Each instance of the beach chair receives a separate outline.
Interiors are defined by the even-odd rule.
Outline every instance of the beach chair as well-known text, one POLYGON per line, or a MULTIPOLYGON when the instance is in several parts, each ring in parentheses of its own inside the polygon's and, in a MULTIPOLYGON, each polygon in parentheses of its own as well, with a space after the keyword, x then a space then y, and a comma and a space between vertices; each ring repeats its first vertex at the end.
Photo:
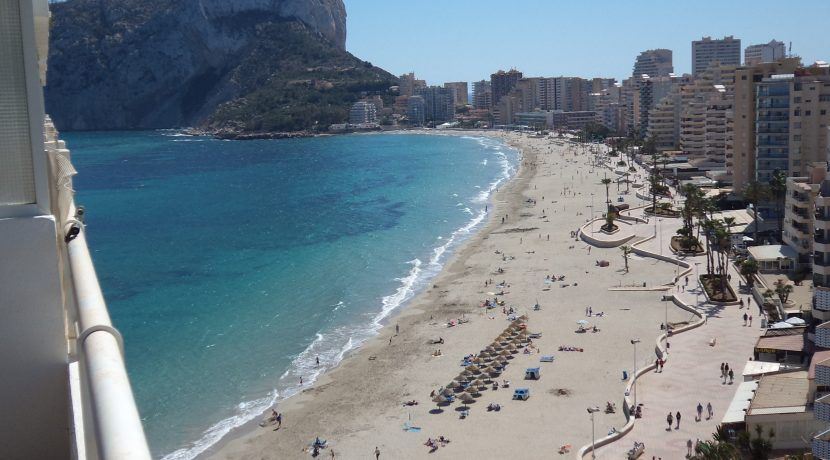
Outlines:
POLYGON ((553 362, 554 360, 554 356, 552 355, 542 355, 540 358, 540 362, 553 362))

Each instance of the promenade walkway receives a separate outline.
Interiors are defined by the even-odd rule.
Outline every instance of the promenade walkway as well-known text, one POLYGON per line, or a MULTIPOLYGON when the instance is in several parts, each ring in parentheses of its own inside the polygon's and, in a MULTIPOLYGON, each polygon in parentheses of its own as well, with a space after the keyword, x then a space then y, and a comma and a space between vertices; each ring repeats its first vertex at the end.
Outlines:
MULTIPOLYGON (((741 308, 737 306, 717 306, 706 302, 697 282, 696 269, 689 274, 689 287, 668 290, 689 305, 696 305, 706 314, 707 322, 699 327, 671 337, 667 363, 661 373, 652 371, 641 376, 636 385, 637 402, 643 404, 643 417, 637 420, 632 430, 620 439, 596 450, 596 459, 621 459, 636 440, 645 443, 645 453, 641 458, 679 459, 685 457, 687 440, 711 440, 712 435, 728 407, 738 385, 742 380, 741 374, 746 362, 751 356, 756 339, 762 333, 757 305, 741 308), (720 376, 720 365, 725 361, 735 372, 735 384, 724 383, 720 376), (669 431, 666 419, 669 412, 674 418, 679 410, 682 416, 678 429, 676 420, 669 431), (754 315, 752 327, 743 326, 743 312, 754 315), (704 407, 702 420, 696 421, 696 408, 699 402, 704 407), (710 420, 706 418, 706 403, 712 403, 714 415, 710 420), (709 341, 716 338, 716 345, 711 347, 709 341)), ((664 254, 669 255, 668 243, 680 224, 680 219, 666 219, 658 226, 661 236, 642 244, 643 249, 659 253, 662 239, 664 254)), ((642 354, 637 367, 642 367, 656 358, 652 338, 644 338, 637 352, 642 354)), ((694 266, 698 263, 700 272, 705 271, 706 263, 705 256, 684 258, 694 266)), ((730 263, 731 285, 740 294, 738 287, 740 276, 730 263)), ((596 426, 597 439, 605 436, 609 427, 596 426)), ((681 279, 678 284, 685 285, 685 279, 681 279)), ((654 263, 666 264, 655 259, 654 263)), ((748 295, 743 293, 745 303, 748 295)), ((589 452, 585 458, 592 458, 589 452)))

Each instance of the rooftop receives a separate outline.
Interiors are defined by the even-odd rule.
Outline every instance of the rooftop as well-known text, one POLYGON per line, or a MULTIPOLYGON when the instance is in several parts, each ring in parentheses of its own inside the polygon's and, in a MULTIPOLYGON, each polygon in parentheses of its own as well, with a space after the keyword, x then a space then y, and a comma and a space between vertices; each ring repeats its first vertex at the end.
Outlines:
POLYGON ((807 346, 807 339, 805 333, 805 328, 801 327, 794 327, 783 329, 769 329, 765 336, 759 337, 754 348, 759 349, 765 349, 781 351, 801 352, 806 350, 807 346))
POLYGON ((792 413, 805 412, 810 401, 810 385, 806 371, 798 371, 789 373, 763 376, 759 381, 758 387, 747 411, 747 415, 758 415, 782 413, 792 413))
POLYGON ((763 246, 755 246, 748 248, 749 253, 755 260, 764 261, 776 260, 782 258, 797 259, 798 255, 796 251, 787 245, 767 245, 763 246))

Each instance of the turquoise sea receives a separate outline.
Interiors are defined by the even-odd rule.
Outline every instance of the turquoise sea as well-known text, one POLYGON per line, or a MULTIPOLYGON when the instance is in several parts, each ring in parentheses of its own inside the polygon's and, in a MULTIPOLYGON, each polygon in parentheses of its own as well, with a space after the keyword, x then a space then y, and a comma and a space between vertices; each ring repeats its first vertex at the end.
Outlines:
POLYGON ((79 175, 75 177, 76 202, 86 207, 88 237, 97 271, 114 322, 125 338, 127 366, 152 451, 158 459, 191 459, 237 426, 256 417, 274 403, 299 391, 300 376, 306 385, 378 331, 386 316, 421 290, 442 267, 451 251, 483 223, 489 195, 515 172, 519 153, 489 138, 404 134, 356 135, 294 140, 228 141, 185 136, 172 131, 64 134, 79 175))

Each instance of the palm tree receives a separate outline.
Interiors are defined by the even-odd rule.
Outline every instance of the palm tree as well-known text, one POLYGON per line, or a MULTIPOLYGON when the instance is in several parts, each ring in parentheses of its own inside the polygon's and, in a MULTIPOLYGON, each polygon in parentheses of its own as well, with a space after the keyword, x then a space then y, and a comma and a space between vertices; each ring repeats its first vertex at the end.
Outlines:
POLYGON ((624 245, 620 247, 620 248, 623 253, 623 255, 625 266, 625 270, 627 274, 629 271, 629 257, 631 253, 633 250, 630 246, 626 245, 624 245))
POLYGON ((757 262, 753 259, 747 259, 741 264, 740 268, 740 272, 746 279, 748 288, 751 290, 754 285, 754 275, 758 273, 758 266, 757 262))
POLYGON ((759 224, 758 213, 759 203, 767 198, 769 194, 767 186, 755 180, 751 180, 746 186, 744 190, 744 198, 751 202, 755 213, 754 234, 756 245, 758 241, 758 228, 759 224))
POLYGON ((742 459, 739 449, 734 445, 730 443, 722 441, 701 441, 696 447, 695 454, 689 459, 694 460, 738 460, 742 459))
POLYGON ((772 176, 769 185, 769 192, 770 198, 774 201, 778 218, 778 237, 781 238, 783 231, 783 223, 784 205, 786 194, 786 189, 787 173, 784 171, 775 171, 772 176))
POLYGON ((781 279, 778 279, 774 284, 775 288, 775 292, 779 297, 782 303, 786 303, 790 294, 792 293, 794 289, 792 286, 781 279))

